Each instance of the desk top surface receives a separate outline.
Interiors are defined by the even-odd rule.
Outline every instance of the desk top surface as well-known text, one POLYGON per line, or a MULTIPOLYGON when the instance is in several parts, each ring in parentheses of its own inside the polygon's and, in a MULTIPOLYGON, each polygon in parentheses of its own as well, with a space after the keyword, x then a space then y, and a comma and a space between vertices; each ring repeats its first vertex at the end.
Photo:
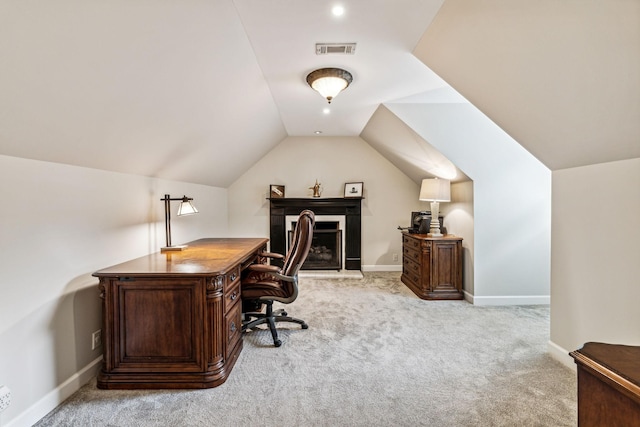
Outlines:
POLYGON ((636 386, 640 387, 640 346, 633 346, 588 342, 582 348, 569 354, 578 362, 584 363, 586 359, 589 359, 597 364, 606 368, 625 378, 636 386))
POLYGON ((145 275, 203 275, 224 274, 250 257, 267 243, 268 239, 264 238, 205 238, 188 243, 188 247, 181 251, 157 252, 97 271, 92 275, 98 277, 111 277, 145 275))

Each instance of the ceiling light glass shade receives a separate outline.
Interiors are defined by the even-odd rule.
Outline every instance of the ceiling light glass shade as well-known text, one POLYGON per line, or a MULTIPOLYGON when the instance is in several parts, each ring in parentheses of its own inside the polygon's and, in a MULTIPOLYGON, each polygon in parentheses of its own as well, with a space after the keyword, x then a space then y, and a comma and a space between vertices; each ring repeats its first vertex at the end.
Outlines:
POLYGON ((324 68, 313 71, 306 78, 308 84, 315 90, 319 92, 330 104, 332 99, 351 84, 353 79, 351 73, 345 70, 337 68, 324 68))
POLYGON ((450 202, 450 180, 435 178, 433 179, 423 179, 420 192, 419 200, 425 201, 450 202))
POLYGON ((184 197, 183 197, 182 201, 179 206, 177 214, 179 216, 188 215, 198 213, 198 211, 195 207, 191 202, 192 199, 186 197, 186 196, 184 197))

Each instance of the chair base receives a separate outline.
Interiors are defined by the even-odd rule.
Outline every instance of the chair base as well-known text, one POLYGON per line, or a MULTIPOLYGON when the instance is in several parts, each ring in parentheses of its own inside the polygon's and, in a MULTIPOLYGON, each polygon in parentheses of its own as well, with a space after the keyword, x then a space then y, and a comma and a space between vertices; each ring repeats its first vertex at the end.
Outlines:
POLYGON ((300 324, 302 329, 308 329, 308 326, 305 321, 288 316, 288 313, 283 309, 273 310, 273 301, 266 301, 265 304, 267 305, 265 313, 259 312, 249 312, 243 314, 243 318, 242 331, 244 332, 257 326, 263 324, 268 324, 274 343, 274 347, 280 347, 282 343, 278 336, 276 325, 277 322, 288 322, 300 324))

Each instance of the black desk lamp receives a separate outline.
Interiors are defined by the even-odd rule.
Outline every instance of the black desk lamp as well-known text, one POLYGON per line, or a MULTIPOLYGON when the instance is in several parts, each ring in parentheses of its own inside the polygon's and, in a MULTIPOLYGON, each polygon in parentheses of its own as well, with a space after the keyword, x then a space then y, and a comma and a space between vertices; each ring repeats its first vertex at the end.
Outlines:
POLYGON ((188 245, 180 245, 172 246, 171 241, 170 212, 170 201, 181 201, 180 205, 178 209, 177 216, 196 214, 198 211, 191 202, 193 199, 186 196, 179 198, 170 198, 170 195, 166 194, 163 199, 165 208, 165 220, 166 242, 166 247, 161 248, 161 252, 174 251, 180 251, 186 248, 188 245))

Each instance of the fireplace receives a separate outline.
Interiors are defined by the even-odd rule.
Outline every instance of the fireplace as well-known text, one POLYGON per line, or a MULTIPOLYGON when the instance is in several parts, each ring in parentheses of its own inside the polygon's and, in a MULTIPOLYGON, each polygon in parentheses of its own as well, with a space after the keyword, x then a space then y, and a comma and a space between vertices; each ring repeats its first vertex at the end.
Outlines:
POLYGON ((346 270, 361 270, 361 198, 270 198, 270 251, 280 253, 286 253, 288 237, 288 232, 291 228, 291 220, 286 216, 296 219, 302 210, 309 209, 315 213, 316 219, 316 230, 320 222, 343 221, 339 226, 342 236, 340 244, 342 267, 346 270))
MULTIPOLYGON (((315 226, 313 232, 311 247, 306 260, 301 267, 302 270, 342 270, 343 260, 342 227, 344 227, 344 217, 316 216, 315 226), (328 220, 326 219, 337 219, 339 220, 328 220)), ((297 216, 287 216, 288 233, 287 250, 288 251, 292 240, 293 230, 296 224, 297 216)))

